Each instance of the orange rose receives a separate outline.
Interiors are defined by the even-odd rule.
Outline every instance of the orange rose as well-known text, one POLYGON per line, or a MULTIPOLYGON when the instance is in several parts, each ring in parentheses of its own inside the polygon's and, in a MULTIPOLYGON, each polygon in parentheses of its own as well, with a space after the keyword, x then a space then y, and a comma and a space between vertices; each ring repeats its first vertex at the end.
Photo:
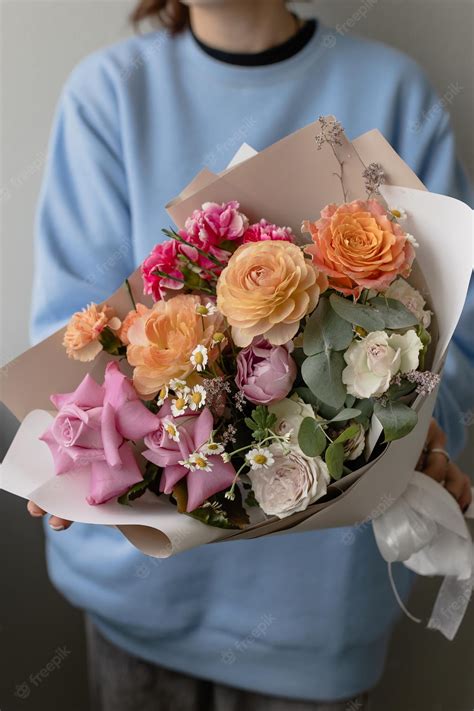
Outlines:
POLYGON ((73 314, 66 329, 63 341, 63 345, 66 349, 67 355, 71 358, 84 362, 92 361, 100 352, 103 348, 100 342, 100 336, 104 328, 108 327, 115 331, 119 329, 121 324, 113 309, 107 305, 101 306, 91 303, 88 307, 79 312, 73 314))
POLYGON ((208 300, 195 295, 181 294, 166 301, 156 302, 153 307, 137 317, 129 328, 127 335, 129 342, 127 353, 128 362, 134 367, 133 381, 138 393, 144 396, 151 396, 155 394, 172 379, 186 379, 196 369, 191 357, 198 346, 203 346, 207 352, 208 363, 212 363, 219 354, 219 349, 210 347, 214 332, 225 329, 223 316, 218 312, 203 317, 195 311, 197 306, 206 304, 208 300))
POLYGON ((302 230, 311 234, 314 244, 306 247, 305 251, 312 256, 315 266, 327 275, 331 287, 347 295, 359 296, 364 288, 384 291, 398 275, 408 276, 415 256, 414 249, 406 234, 396 222, 390 220, 384 207, 375 200, 364 201, 356 201, 338 206, 334 204, 329 205, 321 211, 321 219, 312 223, 308 221, 303 222, 302 230))
POLYGON ((249 345, 255 336, 263 336, 273 345, 283 345, 294 337, 298 330, 301 319, 314 310, 318 302, 320 293, 327 288, 327 280, 304 255, 299 247, 289 242, 277 241, 264 241, 245 244, 237 249, 219 278, 217 286, 217 305, 232 327, 233 340, 239 346, 244 347, 249 345))

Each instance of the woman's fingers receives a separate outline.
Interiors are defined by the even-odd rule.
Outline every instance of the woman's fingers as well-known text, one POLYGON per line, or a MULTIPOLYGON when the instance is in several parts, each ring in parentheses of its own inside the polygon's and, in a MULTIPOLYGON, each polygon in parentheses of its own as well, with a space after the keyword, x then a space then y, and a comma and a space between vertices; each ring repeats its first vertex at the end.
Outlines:
POLYGON ((445 485, 446 490, 457 500, 463 512, 471 502, 471 483, 468 475, 464 474, 457 465, 451 462, 447 470, 445 485))
POLYGON ((423 469, 423 473, 441 483, 445 481, 447 476, 449 464, 449 459, 443 452, 433 451, 429 451, 426 455, 424 468, 423 469))
POLYGON ((449 457, 444 451, 447 439, 445 433, 439 426, 435 419, 432 419, 430 425, 424 449, 417 466, 419 470, 439 482, 444 482, 446 475, 449 462, 449 457))
POLYGON ((27 505, 27 509, 30 515, 34 517, 42 517, 46 512, 33 502, 32 501, 28 501, 27 505))
MULTIPOLYGON (((52 530, 56 531, 60 531, 65 530, 71 526, 72 522, 53 515, 50 518, 48 524, 52 530)), ((27 509, 31 516, 36 517, 42 517, 47 513, 45 511, 32 501, 29 501, 27 505, 27 509)))

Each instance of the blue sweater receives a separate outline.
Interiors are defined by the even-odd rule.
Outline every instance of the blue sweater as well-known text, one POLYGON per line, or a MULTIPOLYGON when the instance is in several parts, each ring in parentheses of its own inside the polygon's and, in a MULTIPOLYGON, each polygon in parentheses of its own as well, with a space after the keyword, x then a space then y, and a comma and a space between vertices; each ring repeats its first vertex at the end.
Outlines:
MULTIPOLYGON (((37 221, 33 337, 36 341, 60 327, 75 310, 108 297, 160 239, 160 227, 170 225, 164 206, 205 165, 221 171, 244 140, 260 150, 323 114, 336 114, 351 138, 377 126, 432 191, 469 199, 467 182, 455 160, 453 137, 447 117, 417 64, 384 45, 336 34, 320 27, 308 44, 292 58, 264 67, 236 67, 207 56, 189 33, 174 39, 160 32, 128 40, 89 57, 73 72, 62 94, 54 128, 37 221)), ((399 613, 370 526, 359 526, 352 536, 342 529, 206 546, 164 561, 144 557, 114 528, 76 524, 66 533, 47 533, 49 570, 52 581, 71 603, 89 612, 107 638, 137 656, 189 674, 264 693, 311 700, 345 698, 375 685, 381 675, 389 633, 399 613)), ((473 408, 473 291, 452 348, 437 412, 455 454, 463 447, 462 414, 473 408)), ((412 578, 402 566, 395 571, 399 590, 408 595, 412 578)))

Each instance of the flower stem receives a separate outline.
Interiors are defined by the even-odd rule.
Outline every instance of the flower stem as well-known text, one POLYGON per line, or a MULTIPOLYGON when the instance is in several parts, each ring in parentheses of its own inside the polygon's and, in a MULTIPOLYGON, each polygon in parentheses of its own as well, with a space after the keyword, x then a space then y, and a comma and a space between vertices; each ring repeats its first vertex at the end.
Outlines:
POLYGON ((127 280, 126 278, 124 283, 127 290, 134 309, 136 312, 136 304, 132 291, 130 283, 128 279, 127 280))

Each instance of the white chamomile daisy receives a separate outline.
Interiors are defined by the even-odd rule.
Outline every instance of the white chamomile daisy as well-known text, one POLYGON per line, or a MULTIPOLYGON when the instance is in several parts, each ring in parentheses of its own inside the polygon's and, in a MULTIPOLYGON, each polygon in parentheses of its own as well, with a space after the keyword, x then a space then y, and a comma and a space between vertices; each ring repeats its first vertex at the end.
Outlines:
POLYGON ((394 207, 390 207, 389 210, 390 213, 397 221, 402 222, 407 219, 407 214, 405 210, 400 207, 396 206, 394 207))
POLYGON ((196 306, 196 313, 204 317, 213 315, 217 312, 217 308, 216 305, 209 301, 206 305, 200 304, 196 306))
POLYGON ((188 468, 192 471, 197 471, 195 470, 211 472, 212 468, 212 463, 208 459, 206 455, 200 452, 195 452, 188 457, 187 464, 188 468))
POLYGON ((183 414, 187 410, 188 406, 188 401, 189 389, 186 388, 185 390, 176 392, 176 398, 173 399, 171 403, 171 409, 173 416, 177 417, 183 414))
POLYGON ((162 406, 166 400, 168 396, 169 392, 169 390, 167 386, 163 386, 159 392, 158 395, 157 402, 158 406, 162 406))
POLYGON ((172 420, 166 418, 163 423, 163 427, 165 431, 170 439, 176 442, 180 442, 180 435, 178 429, 172 420))
POLYGON ((188 400, 189 407, 193 412, 203 407, 206 401, 207 393, 205 389, 202 385, 195 385, 192 389, 189 395, 188 400))
POLYGON ((231 461, 231 457, 229 453, 225 451, 221 454, 222 461, 225 463, 229 463, 231 461))
POLYGON ((267 448, 258 447, 251 450, 246 454, 246 459, 248 464, 250 465, 251 469, 256 470, 262 468, 267 468, 274 463, 274 458, 270 450, 267 448))
POLYGON ((207 349, 204 345, 200 344, 194 350, 191 355, 190 359, 192 364, 198 372, 202 372, 205 368, 208 362, 208 354, 207 349))
POLYGON ((415 248, 419 248, 419 244, 416 239, 412 234, 408 233, 406 233, 406 238, 409 243, 415 248))
POLYGON ((175 393, 184 390, 186 387, 186 381, 179 379, 171 379, 169 383, 169 389, 175 392, 175 393))
POLYGON ((217 455, 221 455, 224 451, 224 447, 222 444, 211 441, 202 446, 200 450, 203 453, 208 456, 217 455))

